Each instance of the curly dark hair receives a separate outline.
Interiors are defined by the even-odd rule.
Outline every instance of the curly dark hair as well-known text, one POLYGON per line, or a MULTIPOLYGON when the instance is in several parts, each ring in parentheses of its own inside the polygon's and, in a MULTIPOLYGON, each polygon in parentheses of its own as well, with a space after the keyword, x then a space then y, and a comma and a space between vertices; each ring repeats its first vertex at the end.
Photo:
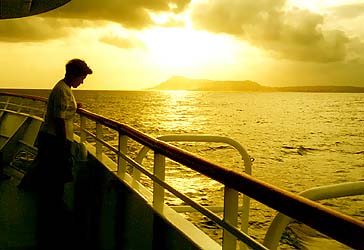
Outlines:
POLYGON ((66 65, 66 76, 81 76, 90 74, 94 73, 92 71, 83 60, 79 59, 71 59, 66 65))

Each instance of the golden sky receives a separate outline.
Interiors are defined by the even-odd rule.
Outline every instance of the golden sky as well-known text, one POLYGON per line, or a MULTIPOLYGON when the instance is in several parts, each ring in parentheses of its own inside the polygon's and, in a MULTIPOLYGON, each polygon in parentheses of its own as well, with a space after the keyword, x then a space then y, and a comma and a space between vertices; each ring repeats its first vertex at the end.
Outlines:
POLYGON ((23 18, 0 20, 0 88, 51 88, 64 74, 64 65, 70 58, 83 58, 93 70, 94 74, 88 77, 79 89, 113 89, 136 90, 152 87, 175 75, 198 79, 225 80, 251 80, 267 86, 308 85, 341 85, 364 86, 364 0, 138 0, 72 0, 71 2, 55 10, 40 15, 23 18))

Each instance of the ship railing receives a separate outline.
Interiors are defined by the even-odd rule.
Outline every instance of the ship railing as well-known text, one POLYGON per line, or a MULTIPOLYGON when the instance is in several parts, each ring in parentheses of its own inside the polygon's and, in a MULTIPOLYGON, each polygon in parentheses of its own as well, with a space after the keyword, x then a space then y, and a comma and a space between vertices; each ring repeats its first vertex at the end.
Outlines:
MULTIPOLYGON (((5 112, 13 115, 5 122, 9 122, 15 126, 11 126, 10 125, 11 129, 5 128, 7 127, 0 126, 0 152, 1 158, 7 158, 8 154, 2 154, 5 147, 10 141, 12 137, 18 128, 16 127, 21 123, 25 123, 25 119, 17 119, 18 114, 24 117, 25 116, 29 117, 34 120, 38 120, 38 125, 42 122, 44 117, 46 104, 47 99, 41 97, 25 95, 17 94, 16 93, 0 92, 0 123, 4 121, 5 117, 4 116, 5 112)), ((33 147, 29 144, 34 144, 35 136, 34 137, 30 135, 24 140, 19 140, 19 143, 30 150, 33 147)), ((33 130, 37 132, 37 127, 34 123, 33 130)), ((32 149, 32 153, 36 152, 32 149)))
MULTIPOLYGON (((364 195, 364 181, 354 181, 356 182, 351 182, 334 184, 323 186, 311 188, 299 193, 300 196, 305 197, 311 200, 316 201, 344 197, 360 195, 364 195)), ((293 219, 287 216, 282 213, 278 213, 273 220, 268 229, 264 239, 264 245, 271 249, 277 249, 281 237, 285 229, 289 223, 293 221, 293 219)))
MULTIPOLYGON (((237 229, 238 207, 238 197, 240 193, 266 205, 289 217, 301 222, 340 242, 356 249, 364 249, 364 223, 356 219, 324 206, 307 198, 292 193, 264 182, 245 173, 240 173, 220 166, 170 144, 160 139, 151 137, 127 125, 100 116, 83 109, 77 111, 80 115, 81 142, 86 142, 87 135, 93 137, 96 142, 96 155, 101 161, 103 156, 103 146, 117 154, 117 175, 124 176, 127 170, 126 166, 129 164, 138 171, 142 173, 153 181, 152 200, 153 208, 162 215, 165 204, 165 192, 168 191, 222 227, 223 231, 222 249, 237 249, 237 239, 253 249, 269 249, 238 228, 237 229), (222 218, 189 198, 165 182, 165 170, 166 158, 174 161, 200 173, 224 185, 224 210, 222 218), (153 172, 149 171, 134 159, 128 156, 127 147, 129 140, 134 140, 154 152, 153 172), (103 127, 116 131, 118 135, 118 144, 116 148, 103 139, 103 127), (96 133, 92 134, 86 128, 86 120, 96 121, 96 133)), ((137 178, 132 181, 138 182, 137 178)))
MULTIPOLYGON (((254 159, 250 157, 248 153, 242 145, 237 141, 225 136, 206 135, 186 134, 183 135, 179 134, 174 134, 172 135, 165 135, 157 137, 157 139, 167 142, 195 142, 218 143, 222 143, 230 146, 234 148, 240 155, 243 161, 244 165, 244 173, 251 175, 252 173, 252 163, 254 159)), ((250 199, 247 195, 243 195, 242 206, 239 206, 239 199, 238 202, 238 211, 242 213, 240 217, 241 221, 241 229, 244 233, 248 232, 249 219, 250 203, 250 199)), ((225 209, 231 206, 202 206, 213 212, 224 212, 225 216, 231 220, 229 221, 238 221, 238 213, 235 212, 236 207, 233 210, 225 209)), ((135 159, 140 165, 150 149, 148 147, 144 146, 139 152, 135 159)), ((197 211, 191 206, 171 206, 174 210, 181 213, 192 212, 197 211)), ((133 173, 133 178, 138 181, 140 180, 140 176, 141 172, 136 169, 133 173)), ((231 204, 235 204, 235 200, 233 200, 231 204)), ((228 237, 225 233, 224 237, 228 237)), ((225 243, 228 239, 224 239, 225 243)))
MULTIPOLYGON (((152 204, 156 211, 163 213, 163 207, 165 204, 165 190, 167 190, 197 211, 204 215, 223 228, 223 234, 222 249, 236 249, 238 239, 254 249, 267 249, 267 248, 247 234, 248 227, 249 207, 250 202, 248 196, 243 195, 243 206, 244 208, 242 216, 243 222, 240 231, 237 227, 238 221, 238 213, 239 193, 235 190, 225 185, 224 192, 223 219, 207 208, 194 201, 184 194, 165 182, 165 157, 175 160, 167 154, 178 154, 182 153, 182 157, 187 156, 186 161, 190 157, 203 160, 195 156, 188 152, 166 143, 165 141, 190 141, 188 140, 211 142, 223 142, 236 148, 243 158, 245 170, 250 176, 251 172, 251 162, 252 160, 244 148, 237 142, 229 138, 224 137, 204 135, 196 136, 186 135, 182 136, 172 135, 163 136, 158 138, 153 138, 133 128, 82 109, 80 109, 80 142, 85 143, 87 137, 91 138, 95 140, 96 156, 101 162, 105 156, 103 147, 118 155, 118 168, 114 170, 119 176, 123 176, 127 173, 125 165, 130 164, 133 168, 133 181, 139 182, 141 173, 150 178, 153 182, 152 204), (118 147, 112 145, 103 139, 103 127, 118 131, 119 136, 118 147), (137 156, 133 159, 127 155, 127 142, 132 139, 144 145, 137 156), (153 173, 149 172, 141 163, 146 154, 150 150, 154 151, 154 160, 153 173), (87 128, 87 118, 96 122, 95 135, 87 128), (168 152, 159 151, 160 146, 167 146, 168 152)), ((187 167, 194 163, 192 158, 192 162, 185 164, 176 160, 187 167)), ((214 209, 220 212, 220 208, 214 209)), ((240 249, 244 249, 243 245, 240 249)))
POLYGON ((27 95, 13 93, 1 92, 0 107, 0 113, 7 109, 7 112, 21 113, 29 115, 38 118, 43 119, 45 114, 45 106, 47 99, 42 97, 27 95))
MULTIPOLYGON (((186 134, 172 134, 170 135, 165 135, 157 137, 157 139, 168 142, 195 142, 218 143, 222 143, 228 145, 232 147, 239 153, 244 164, 244 168, 243 169, 245 173, 251 175, 252 173, 252 163, 254 160, 247 152, 243 146, 237 141, 225 136, 206 135, 186 134)), ((250 207, 250 199, 247 195, 243 195, 242 201, 242 205, 240 207, 238 199, 238 211, 242 214, 240 215, 241 225, 241 230, 246 233, 248 232, 249 215, 250 207)), ((231 214, 230 221, 237 221, 235 210, 237 208, 232 208, 230 204, 226 204, 225 206, 202 206, 213 212, 223 212, 226 214, 231 214)), ((135 159, 140 165, 150 149, 148 147, 144 146, 139 152, 135 159)), ((171 206, 174 210, 181 213, 192 212, 197 211, 191 206, 171 206)), ((139 181, 141 172, 136 169, 133 173, 133 178, 139 181)), ((236 203, 235 199, 232 204, 236 203)), ((241 250, 245 247, 241 246, 241 250)))
MULTIPOLYGON (((95 141, 95 154, 97 159, 103 162, 107 157, 104 152, 103 146, 117 154, 114 173, 121 178, 127 175, 127 165, 128 163, 153 181, 152 196, 152 204, 155 211, 163 216, 163 208, 165 204, 165 194, 167 190, 204 215, 212 220, 223 228, 223 234, 222 249, 236 249, 238 239, 253 249, 273 249, 268 244, 264 245, 258 242, 248 235, 237 228, 238 201, 237 197, 239 193, 243 194, 276 210, 282 214, 305 224, 334 239, 355 249, 364 249, 364 222, 356 219, 324 206, 310 199, 320 199, 325 197, 326 190, 311 190, 301 196, 284 190, 264 182, 245 173, 238 172, 225 168, 172 145, 160 139, 153 138, 131 127, 95 114, 83 109, 79 109, 80 121, 80 141, 88 144, 88 137, 92 137, 95 141), (222 218, 189 198, 165 182, 165 161, 166 157, 223 184, 225 188, 224 193, 224 210, 222 218), (135 141, 149 148, 154 154, 153 173, 148 170, 127 154, 128 145, 131 141, 135 141), (105 128, 115 131, 118 136, 116 147, 112 145, 102 138, 105 128), (96 123, 95 133, 91 132, 87 125, 87 121, 92 121, 96 123)), ((12 96, 11 101, 16 103, 16 97, 23 99, 37 100, 45 103, 47 99, 36 97, 6 93, 1 93, 2 97, 12 96)), ((340 187, 335 191, 329 191, 330 195, 326 195, 327 198, 334 197, 334 193, 340 196, 340 192, 348 194, 350 189, 357 188, 356 184, 347 184, 349 185, 340 187)), ((362 194, 362 181, 359 188, 362 194)), ((4 110, 11 106, 8 102, 7 106, 4 110)), ((138 181, 133 179, 134 183, 138 181)))

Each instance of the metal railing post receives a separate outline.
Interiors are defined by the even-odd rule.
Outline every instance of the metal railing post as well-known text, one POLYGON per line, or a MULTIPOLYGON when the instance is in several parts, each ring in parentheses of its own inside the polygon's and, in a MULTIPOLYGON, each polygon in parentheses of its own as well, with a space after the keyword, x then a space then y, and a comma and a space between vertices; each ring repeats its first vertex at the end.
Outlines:
POLYGON ((4 106, 4 110, 7 110, 8 107, 10 102, 11 97, 9 95, 6 99, 6 102, 4 106))
MULTIPOLYGON (((127 136, 122 134, 119 131, 118 147, 118 151, 123 154, 126 155, 127 153, 127 144, 128 138, 127 136)), ((126 173, 126 160, 119 156, 118 154, 118 174, 120 174, 122 175, 126 173)))
MULTIPOLYGON (((224 192, 224 221, 228 223, 233 226, 237 226, 238 216, 238 193, 237 191, 226 186, 225 185, 224 192)), ((223 236, 222 249, 225 250, 235 250, 236 248, 236 237, 225 229, 223 231, 223 236)))
MULTIPOLYGON (((241 216, 241 231, 247 233, 248 233, 249 217, 250 203, 250 199, 247 195, 243 194, 243 202, 241 216)), ((242 242, 240 242, 240 250, 244 250, 247 249, 247 245, 242 242)))
POLYGON ((86 131, 85 133, 86 127, 86 117, 82 115, 80 115, 80 142, 82 143, 86 142, 86 131))
POLYGON ((21 112, 23 105, 24 100, 21 98, 20 99, 18 105, 17 112, 21 112))
MULTIPOLYGON (((103 135, 102 126, 101 124, 97 122, 96 125, 96 138, 100 139, 101 140, 103 139, 103 135)), ((102 156, 102 143, 98 140, 96 140, 96 156, 99 158, 103 157, 102 156)))
MULTIPOLYGON (((164 188, 155 182, 153 184, 153 206, 157 211, 161 211, 163 209, 164 201, 164 196, 165 192, 164 188)), ((165 156, 161 155, 162 154, 155 153, 154 156, 154 175, 158 178, 163 181, 165 180, 165 156)))

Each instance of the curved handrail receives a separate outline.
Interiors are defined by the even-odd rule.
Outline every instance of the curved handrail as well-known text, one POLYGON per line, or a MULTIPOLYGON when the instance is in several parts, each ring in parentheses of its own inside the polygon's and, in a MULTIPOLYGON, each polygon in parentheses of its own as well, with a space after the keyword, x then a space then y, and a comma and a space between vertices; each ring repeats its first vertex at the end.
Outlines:
MULTIPOLYGON (((252 166, 250 157, 246 150, 242 147, 240 143, 228 137, 223 136, 203 135, 193 135, 189 134, 185 135, 175 134, 165 135, 157 137, 157 139, 167 142, 171 141, 188 142, 217 142, 224 143, 230 145, 236 149, 242 157, 243 162, 244 160, 245 173, 251 175, 252 172, 251 167, 252 166)), ((136 161, 141 163, 145 156, 149 150, 149 148, 144 146, 139 152, 136 157, 136 161)))
MULTIPOLYGON (((210 142, 223 143, 227 144, 231 146, 237 150, 241 156, 244 163, 245 170, 244 168, 245 173, 252 175, 252 163, 251 159, 249 155, 243 146, 238 142, 228 137, 222 136, 205 135, 187 134, 182 135, 178 134, 172 134, 168 135, 163 135, 156 138, 163 141, 194 142, 210 142)), ((250 205, 250 198, 244 194, 243 197, 243 201, 241 219, 241 230, 244 232, 248 232, 248 224, 250 205)), ((150 148, 144 146, 139 152, 135 159, 137 163, 141 163, 148 152, 150 148)), ((140 179, 140 171, 135 171, 134 178, 138 180, 140 179)), ((219 211, 223 207, 216 207, 215 210, 219 211)))
MULTIPOLYGON (((311 188, 300 193, 299 195, 315 201, 327 199, 344 197, 351 196, 360 195, 364 194, 364 181, 360 181, 356 182, 352 182, 335 184, 330 185, 311 188)), ((290 222, 295 220, 281 213, 278 213, 273 220, 266 234, 264 241, 264 245, 271 249, 277 249, 280 239, 286 227, 290 222)))
POLYGON ((251 158, 243 146, 238 142, 228 137, 223 136, 203 135, 164 135, 157 138, 158 139, 165 141, 184 141, 205 142, 221 142, 230 145, 236 149, 242 157, 243 162, 244 160, 245 173, 249 174, 250 176, 252 173, 252 168, 251 170, 252 163, 251 158))

